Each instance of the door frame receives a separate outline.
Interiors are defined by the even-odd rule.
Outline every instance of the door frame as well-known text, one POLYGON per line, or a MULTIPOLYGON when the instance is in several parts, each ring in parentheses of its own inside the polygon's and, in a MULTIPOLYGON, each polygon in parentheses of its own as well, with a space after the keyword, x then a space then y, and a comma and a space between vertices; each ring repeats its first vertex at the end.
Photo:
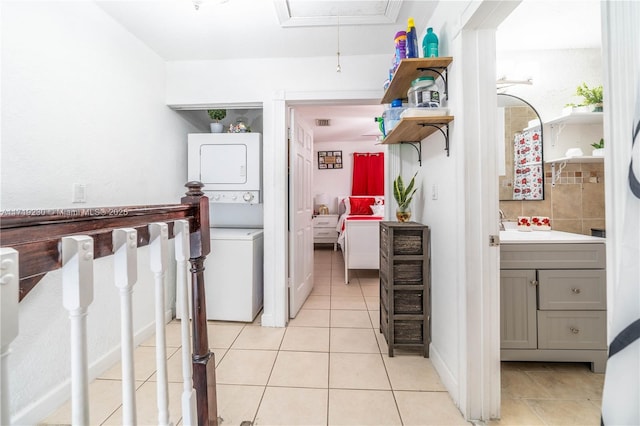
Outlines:
POLYGON ((381 94, 378 90, 361 91, 291 91, 279 90, 272 93, 271 102, 264 102, 264 124, 265 142, 263 146, 263 169, 265 241, 264 270, 264 308, 260 323, 266 327, 286 327, 289 318, 288 305, 288 273, 289 269, 288 222, 288 207, 289 193, 287 185, 288 152, 287 137, 287 109, 298 105, 347 104, 375 104, 380 102, 381 94))

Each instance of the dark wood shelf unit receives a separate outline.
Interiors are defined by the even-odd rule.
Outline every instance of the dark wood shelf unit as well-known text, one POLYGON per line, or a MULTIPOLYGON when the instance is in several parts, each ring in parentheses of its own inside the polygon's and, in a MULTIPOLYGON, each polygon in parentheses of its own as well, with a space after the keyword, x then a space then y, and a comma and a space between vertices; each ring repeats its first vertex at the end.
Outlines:
POLYGON ((430 327, 430 260, 429 227, 415 222, 380 222, 380 330, 383 334, 388 345, 388 356, 393 357, 395 348, 407 348, 420 349, 425 357, 429 357, 430 327))

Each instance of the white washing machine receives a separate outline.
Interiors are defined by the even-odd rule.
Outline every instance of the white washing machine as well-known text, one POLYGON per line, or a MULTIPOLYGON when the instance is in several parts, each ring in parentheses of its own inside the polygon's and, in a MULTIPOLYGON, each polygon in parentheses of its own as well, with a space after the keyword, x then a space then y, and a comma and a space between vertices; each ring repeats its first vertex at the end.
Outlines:
POLYGON ((262 308, 263 304, 263 229, 233 228, 210 228, 211 250, 204 263, 205 269, 204 274, 206 298, 206 319, 214 320, 252 322, 262 308))

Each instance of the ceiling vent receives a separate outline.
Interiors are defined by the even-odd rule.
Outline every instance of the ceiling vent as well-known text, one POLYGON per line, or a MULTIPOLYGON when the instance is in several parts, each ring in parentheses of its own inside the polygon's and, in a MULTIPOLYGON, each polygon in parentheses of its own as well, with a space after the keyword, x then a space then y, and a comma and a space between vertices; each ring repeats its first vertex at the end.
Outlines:
POLYGON ((330 126, 330 120, 328 119, 316 119, 315 122, 316 122, 316 126, 321 127, 326 127, 330 126))

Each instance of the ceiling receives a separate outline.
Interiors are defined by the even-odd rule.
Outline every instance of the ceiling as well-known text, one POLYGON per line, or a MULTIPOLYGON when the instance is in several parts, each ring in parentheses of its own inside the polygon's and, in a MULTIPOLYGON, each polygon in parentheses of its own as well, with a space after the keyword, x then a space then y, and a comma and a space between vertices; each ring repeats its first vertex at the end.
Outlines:
POLYGON ((338 40, 337 14, 340 18, 340 50, 342 55, 393 54, 393 38, 396 32, 406 26, 407 18, 413 16, 416 20, 416 28, 423 28, 436 7, 437 1, 379 0, 375 1, 279 0, 200 0, 199 10, 195 9, 193 0, 111 0, 96 2, 103 10, 164 59, 168 61, 327 56, 336 55, 338 40))
MULTIPOLYGON (((103 10, 166 61, 327 56, 337 55, 339 22, 340 55, 393 54, 393 37, 396 31, 404 29, 408 17, 414 17, 417 29, 424 29, 438 1, 414 0, 187 0, 111 0, 96 2, 103 10)), ((497 30, 496 43, 498 51, 539 49, 600 47, 600 2, 596 0, 571 1, 524 0, 497 30)), ((297 106, 298 111, 310 120, 318 118, 330 119, 331 127, 314 127, 314 141, 358 141, 374 139, 379 132, 373 118, 382 114, 382 105, 342 105, 297 106)))

